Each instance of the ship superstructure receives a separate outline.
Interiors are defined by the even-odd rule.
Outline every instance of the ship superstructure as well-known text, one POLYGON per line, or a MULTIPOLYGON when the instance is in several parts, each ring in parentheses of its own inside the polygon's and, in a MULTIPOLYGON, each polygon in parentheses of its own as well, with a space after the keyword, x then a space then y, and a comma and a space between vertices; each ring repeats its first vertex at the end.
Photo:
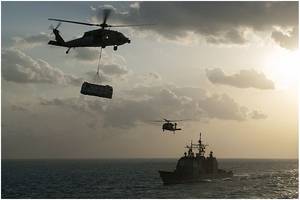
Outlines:
POLYGON ((186 146, 189 152, 185 152, 183 157, 178 160, 176 168, 173 172, 163 171, 159 171, 160 176, 165 184, 172 184, 177 183, 192 182, 207 178, 219 178, 232 176, 234 174, 230 171, 226 172, 227 171, 218 168, 218 164, 217 159, 213 156, 213 152, 211 150, 208 157, 205 157, 205 150, 208 145, 204 144, 201 139, 201 132, 199 137, 198 144, 194 144, 191 140, 191 144, 186 146), (195 154, 193 150, 199 151, 195 154))

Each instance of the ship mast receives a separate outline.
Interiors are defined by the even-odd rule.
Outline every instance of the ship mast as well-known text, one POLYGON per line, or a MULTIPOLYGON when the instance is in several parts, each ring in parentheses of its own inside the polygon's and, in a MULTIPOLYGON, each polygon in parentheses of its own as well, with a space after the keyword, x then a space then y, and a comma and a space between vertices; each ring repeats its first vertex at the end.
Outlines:
POLYGON ((201 131, 200 133, 200 137, 198 143, 200 144, 197 145, 199 153, 199 156, 204 156, 205 152, 206 145, 207 146, 209 145, 202 144, 201 135, 201 131))
POLYGON ((193 151, 191 150, 196 149, 197 149, 199 153, 198 152, 197 156, 204 157, 206 145, 207 146, 209 145, 202 144, 201 135, 201 131, 200 133, 200 137, 198 141, 198 144, 193 144, 191 140, 191 144, 189 147, 188 145, 185 147, 189 149, 188 154, 188 156, 192 156, 193 155, 193 151))

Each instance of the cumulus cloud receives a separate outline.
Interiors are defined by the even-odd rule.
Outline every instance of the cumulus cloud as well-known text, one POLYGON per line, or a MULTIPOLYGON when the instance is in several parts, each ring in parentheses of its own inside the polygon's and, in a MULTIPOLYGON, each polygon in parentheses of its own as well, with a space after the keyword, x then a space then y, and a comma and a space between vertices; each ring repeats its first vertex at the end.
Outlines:
POLYGON ((110 82, 112 81, 112 77, 105 74, 100 71, 98 75, 95 71, 90 71, 85 73, 87 76, 89 81, 90 80, 91 80, 103 82, 110 82))
POLYGON ((211 96, 201 100, 199 100, 199 105, 205 112, 209 117, 213 118, 229 120, 233 120, 242 121, 247 119, 247 113, 248 109, 245 107, 238 105, 232 98, 225 94, 221 95, 220 95, 215 94, 211 96))
POLYGON ((87 101, 83 98, 68 98, 62 99, 56 98, 49 100, 50 99, 40 98, 39 101, 40 105, 45 106, 57 106, 80 112, 80 113, 84 113, 92 115, 93 112, 101 112, 103 111, 102 106, 103 106, 101 101, 87 101))
POLYGON ((44 106, 58 106, 65 109, 71 109, 80 113, 86 113, 96 119, 101 119, 102 127, 125 128, 131 128, 136 126, 138 122, 148 123, 152 120, 164 117, 169 118, 199 120, 215 119, 224 120, 244 121, 250 118, 257 119, 258 113, 253 112, 244 106, 240 105, 229 96, 225 94, 220 95, 218 94, 208 95, 204 92, 196 97, 195 92, 201 93, 203 90, 199 88, 191 88, 189 92, 186 88, 175 88, 157 87, 155 88, 142 86, 140 87, 133 88, 131 92, 126 90, 132 97, 115 98, 112 104, 107 104, 98 98, 78 99, 57 99, 43 100, 40 104, 44 106), (194 95, 189 95, 191 90, 194 95), (257 117, 252 117, 254 113, 257 117))
POLYGON ((99 53, 100 53, 98 49, 94 48, 82 47, 84 48, 75 48, 74 51, 74 57, 79 60, 82 61, 89 62, 93 62, 97 61, 99 57, 99 53))
POLYGON ((90 71, 86 73, 88 80, 92 80, 104 82, 111 82, 115 79, 119 78, 123 78, 129 73, 128 69, 124 66, 123 66, 116 64, 103 64, 105 65, 101 65, 99 69, 99 73, 97 76, 97 72, 93 71, 90 71))
POLYGON ((19 83, 46 83, 68 85, 80 85, 82 81, 81 79, 74 76, 66 74, 60 70, 52 66, 44 60, 38 59, 34 59, 23 52, 19 50, 15 49, 6 49, 2 51, 2 77, 4 80, 19 83))
MULTIPOLYGON (((278 26, 283 28, 290 27, 298 28, 298 2, 138 2, 134 2, 129 7, 127 12, 119 12, 114 8, 112 18, 117 22, 127 24, 150 23, 155 23, 155 26, 136 27, 140 30, 151 30, 167 38, 176 40, 177 38, 181 38, 187 36, 188 32, 194 32, 203 36, 209 43, 225 43, 242 44, 248 41, 244 34, 244 29, 250 29, 256 31, 270 31, 274 30, 274 26, 278 26)), ((93 10, 94 14, 93 18, 99 22, 102 21, 102 7, 93 10)))
POLYGON ((255 110, 251 112, 250 115, 252 119, 266 119, 267 117, 267 115, 259 111, 255 110))
POLYGON ((272 37, 274 41, 278 43, 281 47, 293 50, 298 48, 298 34, 299 36, 298 26, 296 29, 296 27, 286 33, 284 33, 281 31, 273 31, 272 33, 272 37))
POLYGON ((147 74, 150 79, 161 80, 162 79, 160 75, 158 73, 154 72, 151 72, 147 74))
POLYGON ((120 76, 124 75, 128 73, 128 69, 124 66, 119 65, 115 64, 109 64, 105 65, 101 65, 100 69, 106 74, 112 76, 120 76))
POLYGON ((222 84, 240 88, 251 88, 249 87, 260 89, 274 89, 274 82, 271 80, 267 79, 267 77, 262 73, 257 72, 254 70, 242 70, 238 73, 237 74, 229 75, 225 74, 220 68, 216 68, 212 69, 206 69, 206 73, 207 77, 210 81, 211 82, 215 84, 222 84))
POLYGON ((43 44, 47 44, 48 40, 49 40, 49 36, 45 33, 42 32, 37 35, 35 35, 24 37, 15 37, 13 38, 14 44, 15 47, 24 49, 31 48, 42 45, 43 44))

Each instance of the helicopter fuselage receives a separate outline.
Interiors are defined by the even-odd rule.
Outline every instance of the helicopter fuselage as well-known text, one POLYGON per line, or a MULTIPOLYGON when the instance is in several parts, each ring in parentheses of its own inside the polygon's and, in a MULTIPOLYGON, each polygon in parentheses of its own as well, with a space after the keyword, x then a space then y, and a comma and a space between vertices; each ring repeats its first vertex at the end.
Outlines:
POLYGON ((163 131, 166 130, 176 132, 174 131, 181 130, 181 128, 177 128, 177 124, 176 123, 172 123, 169 122, 165 123, 164 123, 162 127, 163 131))
POLYGON ((52 32, 55 34, 56 40, 57 41, 49 41, 49 43, 48 44, 57 46, 61 46, 69 48, 82 47, 100 47, 104 48, 107 46, 114 46, 114 50, 117 50, 117 47, 126 43, 130 43, 130 40, 121 33, 117 31, 104 29, 100 29, 92 30, 84 33, 84 35, 80 38, 64 42, 62 38, 57 30, 52 32), (61 38, 61 39, 58 40, 58 38, 61 38))

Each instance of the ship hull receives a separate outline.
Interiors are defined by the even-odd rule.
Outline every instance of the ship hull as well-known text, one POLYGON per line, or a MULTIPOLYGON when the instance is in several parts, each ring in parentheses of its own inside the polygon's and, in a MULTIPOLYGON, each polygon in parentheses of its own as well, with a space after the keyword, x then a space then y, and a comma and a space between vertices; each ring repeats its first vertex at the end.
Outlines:
POLYGON ((163 171, 159 171, 160 176, 162 180, 165 185, 174 184, 187 183, 200 182, 206 179, 215 179, 232 177, 233 175, 232 171, 226 171, 220 170, 218 173, 204 174, 196 176, 191 176, 179 174, 175 172, 163 171))

